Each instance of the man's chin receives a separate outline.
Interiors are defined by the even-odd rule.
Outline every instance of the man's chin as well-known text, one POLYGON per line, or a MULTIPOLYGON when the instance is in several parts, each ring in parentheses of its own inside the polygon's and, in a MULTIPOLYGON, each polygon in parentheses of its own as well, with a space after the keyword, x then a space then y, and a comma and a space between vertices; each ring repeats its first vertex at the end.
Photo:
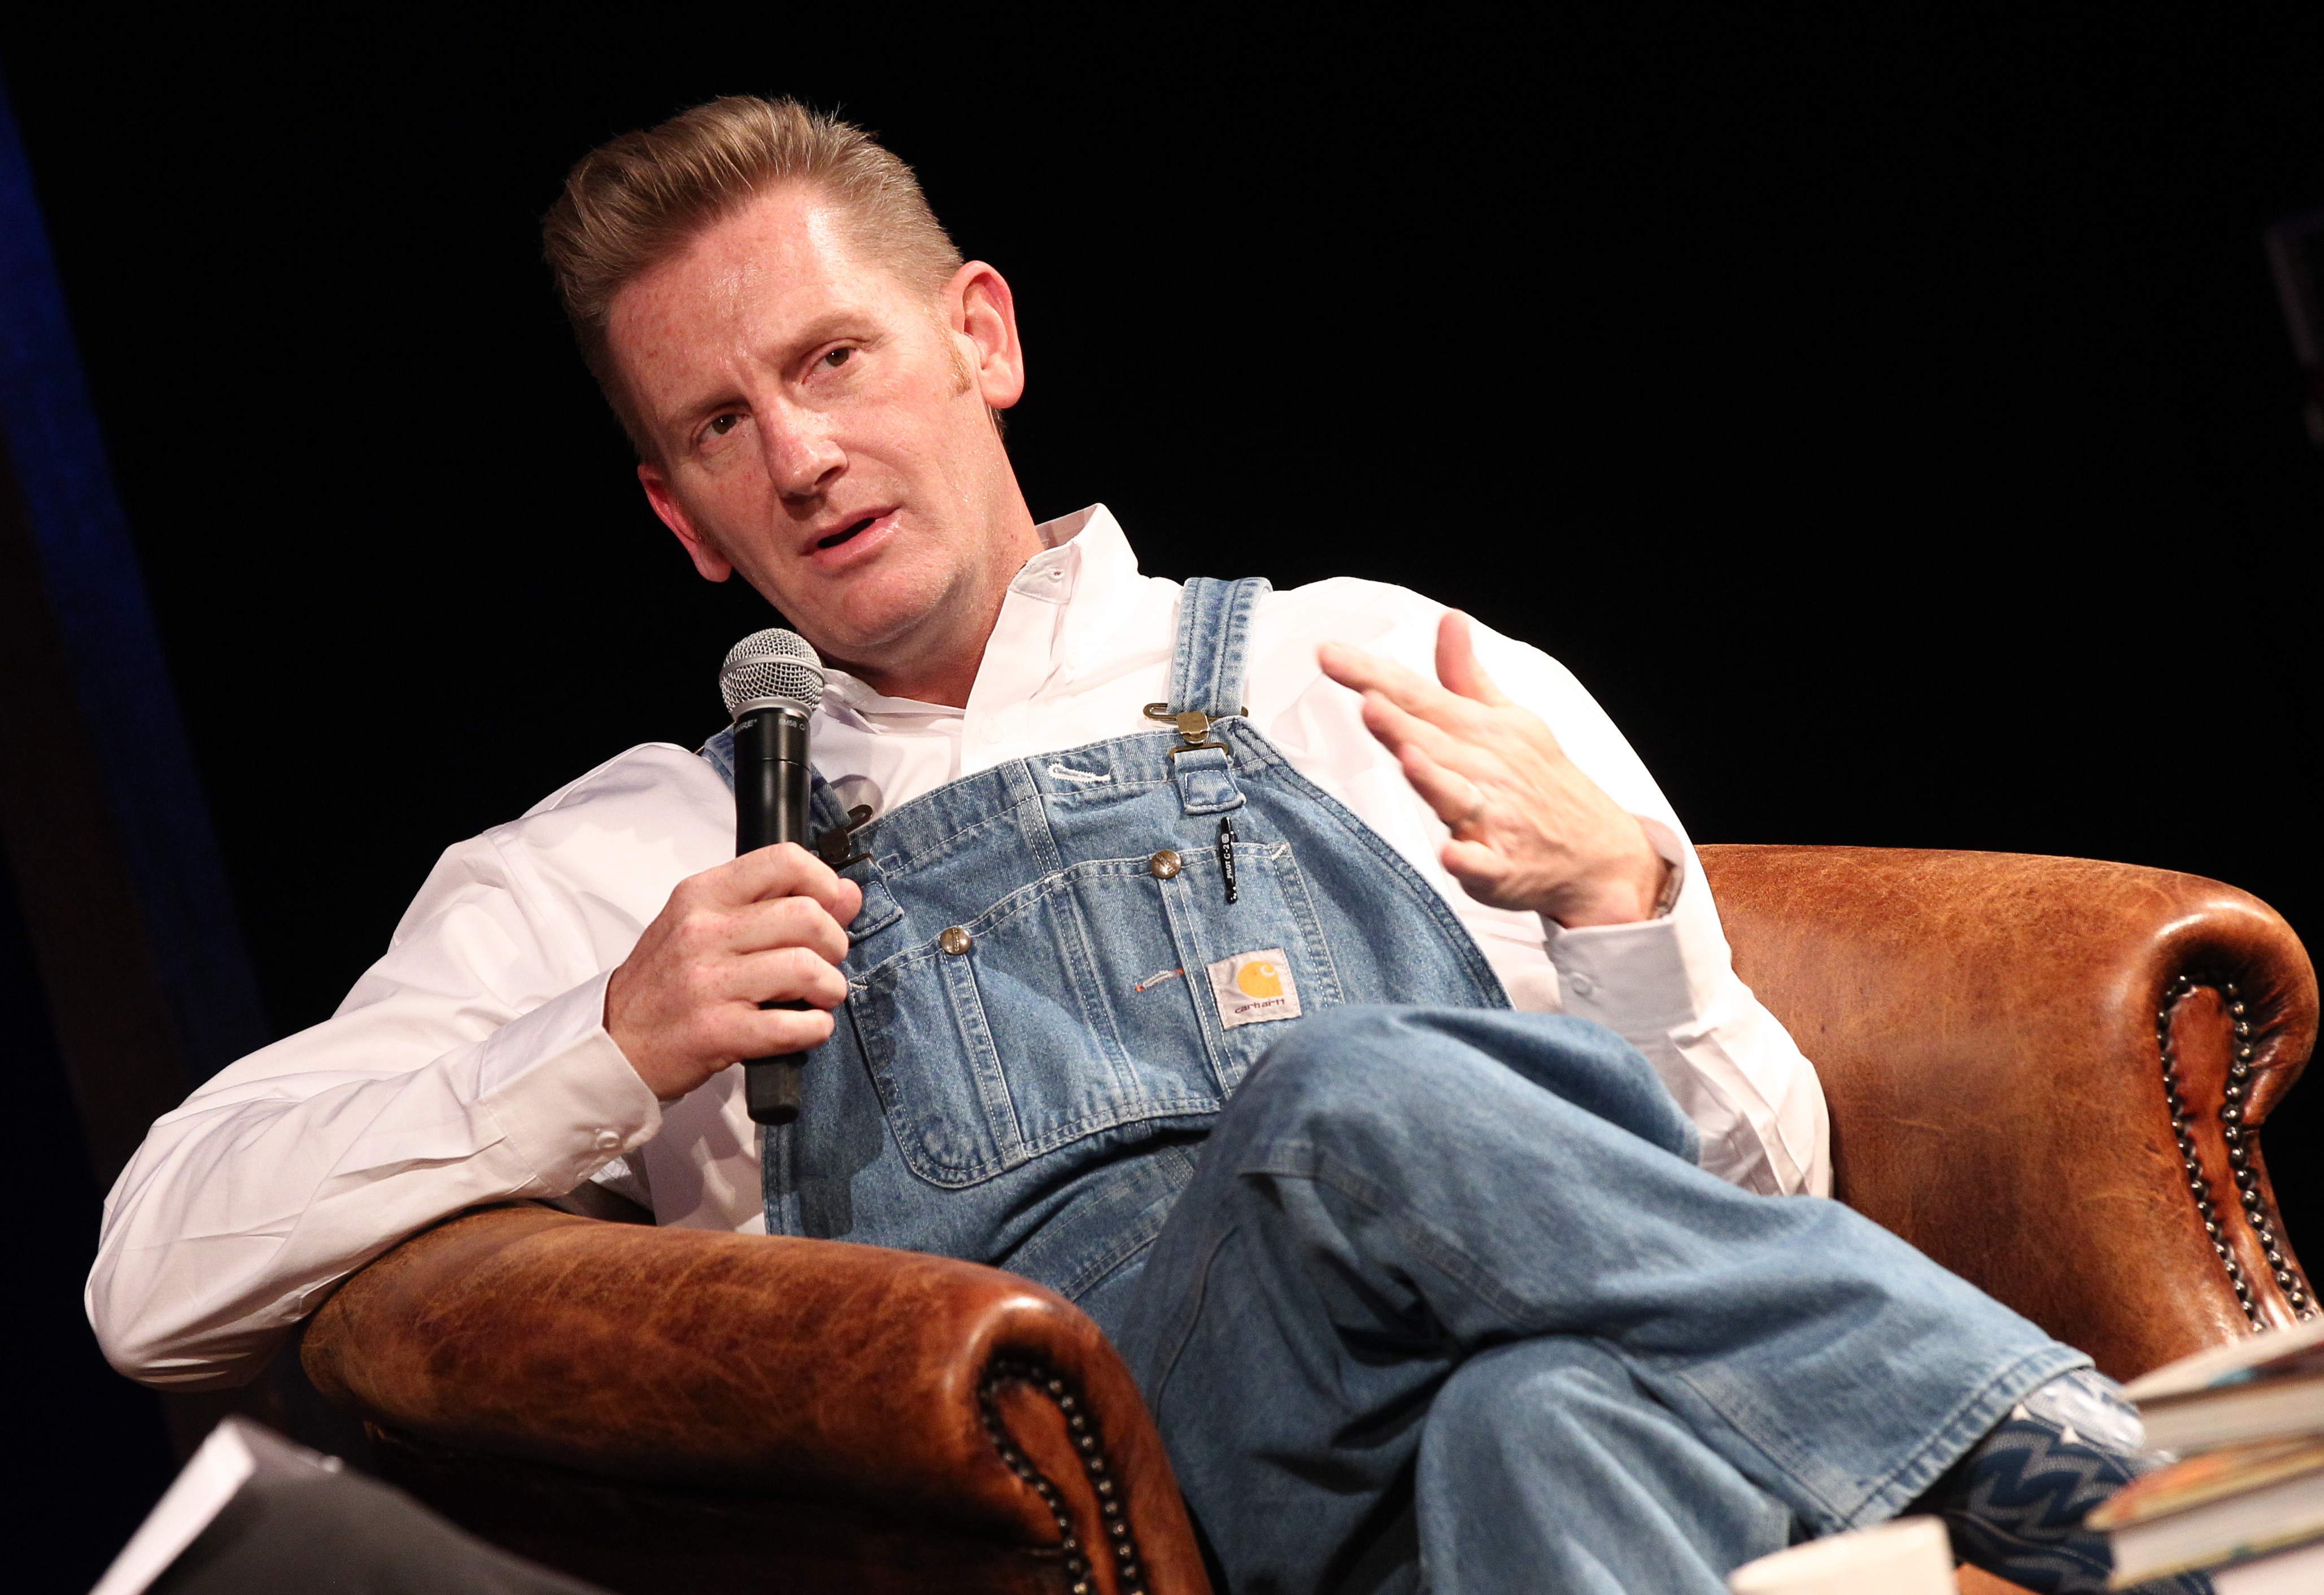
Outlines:
POLYGON ((877 676, 918 650, 915 646, 946 606, 948 595, 940 592, 933 595, 914 592, 864 592, 846 595, 855 602, 807 613, 788 609, 784 612, 828 663, 853 674, 877 676))

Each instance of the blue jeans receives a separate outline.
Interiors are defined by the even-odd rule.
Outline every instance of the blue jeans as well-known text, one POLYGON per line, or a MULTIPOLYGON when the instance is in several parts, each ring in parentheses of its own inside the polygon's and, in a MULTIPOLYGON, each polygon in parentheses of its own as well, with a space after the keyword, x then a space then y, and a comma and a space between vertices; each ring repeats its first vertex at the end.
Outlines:
POLYGON ((1268 1052, 1217 1122, 1193 1179, 1153 1246, 1117 1337, 1154 1410, 1189 1504, 1235 1595, 1335 1590, 1720 1592, 1731 1568, 1794 1541, 1894 1517, 2038 1384, 2089 1360, 1836 1202, 1749 1195, 1694 1166, 1694 1131, 1643 1059, 1610 1032, 1574 1019, 1483 1010, 1347 1007, 1310 1017, 1268 1052))

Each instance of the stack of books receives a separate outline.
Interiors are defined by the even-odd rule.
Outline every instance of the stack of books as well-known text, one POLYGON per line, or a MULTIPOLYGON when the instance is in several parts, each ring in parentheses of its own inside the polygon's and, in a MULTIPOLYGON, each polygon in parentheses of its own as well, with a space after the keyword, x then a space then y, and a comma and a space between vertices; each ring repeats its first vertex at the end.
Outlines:
POLYGON ((2115 1555, 2114 1586, 2119 1589, 2186 1572, 2209 1572, 2219 1595, 2316 1595, 2324 1590, 2324 1318, 2287 1330, 2268 1332, 2175 1361, 2133 1382, 2126 1392, 2139 1406, 2151 1445, 2180 1453, 2183 1461, 2135 1480, 2092 1512, 2089 1525, 2109 1533, 2115 1555))

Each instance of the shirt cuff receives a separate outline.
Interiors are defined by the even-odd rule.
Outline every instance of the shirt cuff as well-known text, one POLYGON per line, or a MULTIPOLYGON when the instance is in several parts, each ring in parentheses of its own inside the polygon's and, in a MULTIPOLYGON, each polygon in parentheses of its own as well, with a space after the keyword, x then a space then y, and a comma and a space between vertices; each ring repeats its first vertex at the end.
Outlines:
POLYGON ((609 970, 502 1027, 486 1043, 479 1061, 479 1105, 502 1128, 511 1149, 530 1167, 543 1194, 562 1195, 624 1153, 650 1139, 660 1126, 660 1106, 602 1024, 609 970))
POLYGON ((1674 915, 1691 884, 1691 851, 1672 828, 1658 820, 1638 816, 1646 834, 1670 871, 1654 917, 1636 923, 1568 928, 1543 916, 1545 949, 1559 975, 1563 1011, 1596 1021, 1628 1037, 1658 1034, 1692 1023, 1696 1016, 1683 942, 1674 915))
MULTIPOLYGON (((1666 870, 1661 890, 1648 921, 1671 917, 1682 901, 1691 875, 1692 849, 1672 827, 1649 816, 1635 816, 1666 870)), ((1625 926, 1589 927, 1575 930, 1567 928, 1545 914, 1538 916, 1547 943, 1553 946, 1563 937, 1579 935, 1587 936, 1601 930, 1630 929, 1625 926)))

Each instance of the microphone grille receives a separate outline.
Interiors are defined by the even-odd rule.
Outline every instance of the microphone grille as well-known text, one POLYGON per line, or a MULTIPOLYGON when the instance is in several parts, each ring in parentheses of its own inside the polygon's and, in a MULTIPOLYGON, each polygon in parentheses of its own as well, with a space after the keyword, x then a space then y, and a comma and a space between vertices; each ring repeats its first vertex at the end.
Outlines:
POLYGON ((744 638, 729 651, 720 671, 720 689, 730 717, 738 717, 745 706, 755 702, 777 700, 812 714, 822 701, 826 676, 814 648, 796 633, 781 628, 767 628, 744 638))

